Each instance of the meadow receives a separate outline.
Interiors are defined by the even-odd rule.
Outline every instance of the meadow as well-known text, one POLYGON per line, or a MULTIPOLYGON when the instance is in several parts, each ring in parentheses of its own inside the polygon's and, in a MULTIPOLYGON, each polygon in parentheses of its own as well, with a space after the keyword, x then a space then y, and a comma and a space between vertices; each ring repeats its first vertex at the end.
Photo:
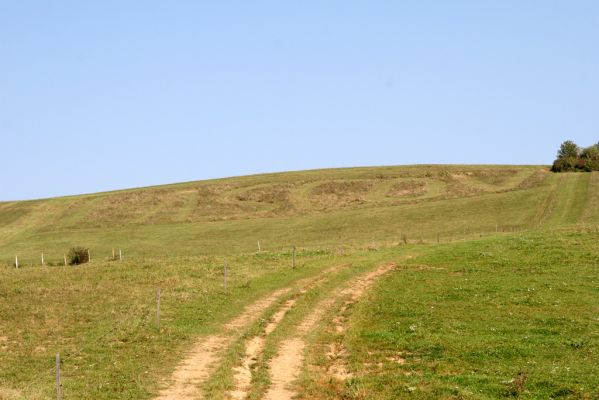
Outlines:
POLYGON ((599 316, 598 229, 589 227, 530 232, 423 249, 421 255, 407 260, 385 279, 380 281, 352 311, 350 329, 340 335, 326 328, 313 345, 314 364, 322 369, 334 362, 322 351, 327 342, 341 342, 347 347, 349 369, 355 374, 342 385, 307 372, 304 398, 334 399, 341 393, 348 398, 368 399, 429 398, 450 398, 481 399, 514 397, 528 399, 570 398, 589 399, 599 396, 599 316))
POLYGON ((61 353, 62 399, 271 398, 313 398, 317 399, 466 398, 598 398, 598 377, 599 281, 599 173, 550 174, 544 166, 410 166, 305 171, 222 179, 59 198, 0 203, 0 399, 56 399, 54 356, 61 353), (207 338, 219 338, 220 347, 206 350, 212 360, 177 394, 177 369, 196 344, 207 338), (62 266, 67 249, 78 245, 90 248, 92 262, 77 266, 62 266), (279 374, 278 358, 287 349, 294 355, 290 378, 279 374), (230 324, 249 307, 252 311, 244 323, 230 324), (112 249, 123 250, 124 260, 112 260, 112 249), (161 294, 160 327, 157 322, 157 288, 161 294), (367 274, 393 264, 374 279, 367 274), (224 285, 224 262, 228 265, 226 291, 224 285), (278 292, 267 304, 259 301, 278 292), (46 265, 40 266, 43 251, 46 265))

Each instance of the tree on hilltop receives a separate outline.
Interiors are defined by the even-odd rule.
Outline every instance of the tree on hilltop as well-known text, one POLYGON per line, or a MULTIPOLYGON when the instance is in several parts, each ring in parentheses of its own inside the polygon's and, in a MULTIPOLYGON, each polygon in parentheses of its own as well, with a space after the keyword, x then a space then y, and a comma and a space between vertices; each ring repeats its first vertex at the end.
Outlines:
POLYGON ((599 143, 593 145, 582 149, 572 141, 568 140, 562 143, 557 153, 557 158, 554 162, 551 169, 554 172, 585 171, 599 171, 599 143))
POLYGON ((584 160, 586 169, 588 171, 599 170, 599 145, 593 145, 586 148, 581 152, 581 158, 584 160))
POLYGON ((568 158, 573 157, 571 158, 576 158, 579 156, 580 150, 579 146, 574 143, 573 141, 567 140, 562 143, 559 150, 558 149, 557 158, 559 159, 568 158))

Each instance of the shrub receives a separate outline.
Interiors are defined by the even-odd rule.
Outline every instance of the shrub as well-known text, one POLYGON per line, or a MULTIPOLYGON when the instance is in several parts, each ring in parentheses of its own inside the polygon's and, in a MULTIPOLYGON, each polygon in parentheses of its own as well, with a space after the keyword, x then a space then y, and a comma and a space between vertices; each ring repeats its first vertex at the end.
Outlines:
POLYGON ((554 162, 551 169, 554 172, 587 171, 599 171, 599 145, 593 145, 581 150, 573 141, 566 141, 561 144, 557 154, 557 158, 554 162))
POLYGON ((581 157, 587 159, 599 159, 599 146, 597 145, 593 145, 582 150, 581 157))
POLYGON ((552 167, 552 171, 555 172, 565 172, 574 171, 577 161, 577 159, 568 157, 569 158, 559 158, 555 160, 552 167))
POLYGON ((586 162, 586 171, 599 171, 599 159, 588 159, 586 162))
POLYGON ((587 169, 587 160, 583 158, 579 158, 576 160, 575 169, 577 170, 590 171, 590 169, 587 169))
POLYGON ((588 171, 599 170, 599 146, 594 145, 584 149, 581 154, 581 158, 585 160, 585 170, 588 171))
POLYGON ((77 265, 89 262, 89 250, 86 248, 78 246, 80 247, 74 247, 70 249, 67 255, 67 260, 70 265, 77 265))

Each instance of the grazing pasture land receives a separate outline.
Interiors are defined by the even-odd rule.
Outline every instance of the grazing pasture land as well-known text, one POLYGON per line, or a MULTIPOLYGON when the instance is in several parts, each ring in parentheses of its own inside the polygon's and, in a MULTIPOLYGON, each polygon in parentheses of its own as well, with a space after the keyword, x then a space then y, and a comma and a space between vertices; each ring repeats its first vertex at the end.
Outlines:
POLYGON ((0 203, 0 399, 56 399, 55 354, 61 353, 62 399, 253 399, 310 398, 320 399, 465 398, 597 398, 599 316, 599 174, 551 174, 542 166, 417 166, 322 170, 251 176, 42 200, 0 203), (73 246, 89 247, 93 261, 77 266, 64 266, 63 255, 73 246), (112 250, 123 250, 124 260, 112 260, 112 250), (160 327, 156 298, 160 287, 160 327), (228 265, 225 291, 224 262, 228 265), (43 251, 46 265, 40 266, 43 251))
POLYGON ((491 166, 418 166, 339 169, 262 175, 214 180, 96 194, 20 202, 0 203, 0 260, 10 264, 18 254, 24 263, 39 264, 41 251, 50 262, 61 263, 64 252, 79 243, 92 249, 92 256, 106 259, 114 248, 123 250, 126 256, 211 255, 256 251, 258 239, 269 250, 280 250, 294 243, 307 247, 361 246, 369 242, 397 242, 403 233, 411 240, 435 241, 437 233, 446 239, 475 234, 526 229, 548 223, 575 222, 586 201, 589 180, 575 174, 551 174, 544 167, 491 166), (570 204, 579 208, 571 213, 565 213, 570 204))
POLYGON ((519 234, 422 249, 421 255, 404 261, 385 279, 380 281, 351 312, 347 330, 340 333, 332 322, 315 341, 313 348, 313 369, 307 369, 305 377, 305 398, 334 399, 342 392, 343 398, 386 399, 409 398, 453 398, 476 399, 517 397, 522 398, 566 398, 593 399, 599 397, 599 239, 599 230, 595 227, 519 234), (326 373, 339 368, 342 362, 348 374, 342 379, 331 379, 326 373), (344 351, 331 358, 333 346, 342 347, 344 351))

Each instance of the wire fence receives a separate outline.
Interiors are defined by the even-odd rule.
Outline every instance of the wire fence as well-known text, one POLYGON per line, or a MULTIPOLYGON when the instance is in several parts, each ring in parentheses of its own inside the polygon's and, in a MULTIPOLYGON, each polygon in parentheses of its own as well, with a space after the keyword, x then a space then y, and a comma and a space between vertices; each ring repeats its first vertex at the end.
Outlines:
MULTIPOLYGON (((176 249, 176 254, 166 252, 162 254, 154 248, 146 250, 135 249, 131 247, 123 248, 89 248, 91 261, 107 263, 118 261, 140 261, 171 257, 190 257, 227 256, 239 254, 249 254, 265 252, 276 253, 287 253, 291 254, 294 243, 271 245, 263 239, 257 241, 198 245, 191 250, 183 248, 176 249)), ((493 234, 521 232, 532 228, 524 225, 496 224, 482 229, 475 229, 466 227, 451 231, 420 232, 416 230, 404 230, 398 229, 396 235, 385 235, 390 237, 384 240, 368 239, 336 239, 322 240, 315 243, 302 243, 302 250, 333 250, 341 248, 364 248, 376 246, 386 246, 398 244, 443 243, 472 239, 493 234)), ((31 251, 16 251, 14 257, 0 259, 0 267, 17 269, 35 267, 52 267, 73 266, 66 257, 69 252, 43 251, 33 255, 31 251)), ((304 242, 298 239, 297 243, 304 242)))

